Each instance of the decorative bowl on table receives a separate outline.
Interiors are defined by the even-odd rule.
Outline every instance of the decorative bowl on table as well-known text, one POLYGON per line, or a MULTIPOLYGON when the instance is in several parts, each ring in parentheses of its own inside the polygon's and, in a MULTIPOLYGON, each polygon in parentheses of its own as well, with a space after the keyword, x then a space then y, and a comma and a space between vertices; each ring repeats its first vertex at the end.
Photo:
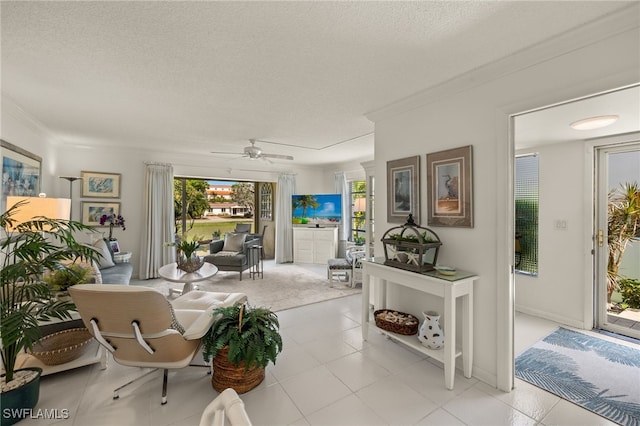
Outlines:
POLYGON ((447 276, 452 276, 456 274, 457 270, 453 267, 441 265, 438 265, 433 268, 438 272, 438 273, 447 276))

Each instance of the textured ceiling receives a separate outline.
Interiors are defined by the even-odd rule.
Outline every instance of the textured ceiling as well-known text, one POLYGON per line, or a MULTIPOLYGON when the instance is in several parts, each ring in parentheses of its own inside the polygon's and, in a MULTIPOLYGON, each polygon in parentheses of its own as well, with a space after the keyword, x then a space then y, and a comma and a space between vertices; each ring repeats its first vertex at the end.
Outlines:
POLYGON ((581 25, 626 6, 629 2, 596 1, 516 2, 495 1, 355 2, 149 2, 1 1, 2 92, 51 130, 61 143, 85 146, 103 144, 210 155, 210 151, 241 151, 251 137, 268 142, 257 143, 268 153, 293 155, 301 165, 373 158, 373 125, 364 114, 581 25))

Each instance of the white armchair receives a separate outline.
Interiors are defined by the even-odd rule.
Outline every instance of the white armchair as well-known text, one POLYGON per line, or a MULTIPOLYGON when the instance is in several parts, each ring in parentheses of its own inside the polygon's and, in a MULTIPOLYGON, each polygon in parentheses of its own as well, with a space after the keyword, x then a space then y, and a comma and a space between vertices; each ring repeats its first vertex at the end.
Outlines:
MULTIPOLYGON (((199 351, 201 340, 215 320, 211 311, 220 305, 231 305, 236 302, 246 300, 244 293, 213 293, 192 291, 170 303, 162 293, 152 288, 138 286, 118 285, 84 284, 70 287, 69 292, 85 325, 96 340, 110 352, 114 360, 122 365, 154 369, 142 376, 143 377, 158 369, 164 369, 162 397, 161 404, 167 403, 167 389, 168 369, 180 369, 188 366, 199 351)), ((119 399, 119 390, 141 378, 140 377, 114 390, 113 399, 119 399)))
POLYGON ((225 418, 229 420, 231 426, 251 426, 252 424, 245 410, 243 402, 238 395, 235 390, 231 388, 227 388, 216 397, 205 409, 201 417, 200 426, 224 426, 225 422, 225 418))

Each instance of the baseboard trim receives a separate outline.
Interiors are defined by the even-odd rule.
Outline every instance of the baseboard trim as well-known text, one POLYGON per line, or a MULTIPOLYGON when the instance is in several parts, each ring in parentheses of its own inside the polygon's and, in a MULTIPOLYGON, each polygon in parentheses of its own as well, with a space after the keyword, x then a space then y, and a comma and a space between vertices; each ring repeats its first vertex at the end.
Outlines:
POLYGON ((578 329, 585 329, 583 323, 579 320, 574 319, 560 315, 516 304, 515 306, 515 310, 522 313, 542 318, 559 323, 560 324, 572 327, 578 329))

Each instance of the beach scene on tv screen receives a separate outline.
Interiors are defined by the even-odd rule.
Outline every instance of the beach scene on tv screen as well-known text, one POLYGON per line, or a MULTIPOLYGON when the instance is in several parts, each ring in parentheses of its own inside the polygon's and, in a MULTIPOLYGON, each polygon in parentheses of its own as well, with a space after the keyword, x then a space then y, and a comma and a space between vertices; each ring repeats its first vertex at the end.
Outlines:
POLYGON ((292 195, 292 223, 295 225, 337 225, 341 219, 341 194, 306 194, 304 195, 292 195))

